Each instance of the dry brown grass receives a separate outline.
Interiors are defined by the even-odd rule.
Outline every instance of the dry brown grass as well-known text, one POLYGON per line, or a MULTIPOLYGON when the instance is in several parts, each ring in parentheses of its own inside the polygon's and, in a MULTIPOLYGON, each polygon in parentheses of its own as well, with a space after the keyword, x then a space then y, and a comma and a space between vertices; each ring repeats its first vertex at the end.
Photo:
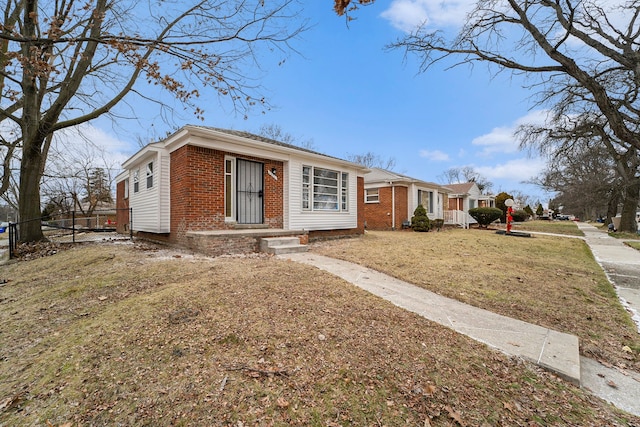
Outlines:
POLYGON ((471 230, 451 229, 443 232, 416 233, 412 232, 370 232, 364 238, 327 242, 319 245, 314 249, 321 253, 355 262, 386 273, 451 298, 504 315, 564 332, 579 336, 583 355, 611 364, 640 371, 640 336, 629 315, 619 303, 614 290, 584 242, 578 239, 539 235, 530 238, 510 237, 497 234, 489 230, 471 230), (625 346, 636 350, 631 354, 624 350, 625 346))
MULTIPOLYGON (((0 426, 76 425, 178 426, 227 425, 373 426, 526 425, 640 425, 640 419, 623 414, 596 398, 528 364, 507 357, 450 330, 402 310, 332 276, 306 266, 262 256, 208 259, 160 251, 146 245, 79 246, 50 257, 3 265, 0 276, 9 282, 0 287, 0 426)), ((340 242, 350 247, 369 240, 356 241, 340 242)))

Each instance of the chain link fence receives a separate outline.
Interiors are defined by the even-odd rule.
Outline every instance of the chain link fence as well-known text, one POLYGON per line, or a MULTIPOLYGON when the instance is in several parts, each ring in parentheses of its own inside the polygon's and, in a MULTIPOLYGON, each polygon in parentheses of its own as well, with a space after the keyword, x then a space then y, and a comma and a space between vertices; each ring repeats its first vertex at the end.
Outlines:
POLYGON ((21 227, 30 222, 36 221, 40 223, 44 237, 50 242, 64 244, 87 242, 104 242, 118 240, 133 240, 131 223, 118 225, 117 218, 132 218, 131 209, 115 209, 94 211, 89 215, 75 211, 67 212, 15 223, 10 223, 8 227, 9 247, 9 257, 14 258, 17 253, 21 227), (127 215, 118 215, 119 211, 127 215))

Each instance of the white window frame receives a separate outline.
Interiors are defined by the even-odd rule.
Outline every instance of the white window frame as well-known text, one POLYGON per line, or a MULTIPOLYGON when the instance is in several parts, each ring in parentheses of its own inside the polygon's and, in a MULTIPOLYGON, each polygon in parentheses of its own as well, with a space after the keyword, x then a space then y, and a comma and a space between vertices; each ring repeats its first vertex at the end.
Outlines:
POLYGON ((224 196, 225 222, 236 222, 236 202, 235 198, 236 186, 236 158, 232 156, 224 156, 224 196))
POLYGON ((365 203, 380 203, 379 196, 379 188, 372 188, 368 189, 365 189, 365 203))
POLYGON ((146 188, 148 189, 153 188, 154 182, 154 162, 152 161, 147 163, 146 168, 146 188))
POLYGON ((418 204, 424 207, 428 214, 432 214, 435 213, 435 195, 433 190, 418 190, 418 204), (426 195, 426 207, 423 201, 424 195, 426 195))
POLYGON ((301 205, 303 211, 329 212, 349 212, 349 173, 332 169, 307 165, 302 165, 301 196, 301 205), (324 208, 320 207, 322 203, 334 205, 336 208, 324 208), (321 175, 321 170, 330 174, 335 174, 335 177, 321 175), (321 198, 335 198, 335 200, 318 200, 321 198), (335 181, 335 185, 332 185, 326 181, 335 181), (334 189, 336 191, 326 191, 334 189))
POLYGON ((133 171, 133 181, 134 193, 138 193, 139 191, 139 169, 137 169, 133 171))
POLYGON ((129 190, 130 192, 129 183, 129 178, 125 178, 124 183, 124 199, 128 199, 129 197, 129 190))
POLYGON ((349 212, 349 174, 346 172, 341 172, 340 175, 341 180, 340 197, 340 205, 341 203, 340 210, 343 212, 349 212))

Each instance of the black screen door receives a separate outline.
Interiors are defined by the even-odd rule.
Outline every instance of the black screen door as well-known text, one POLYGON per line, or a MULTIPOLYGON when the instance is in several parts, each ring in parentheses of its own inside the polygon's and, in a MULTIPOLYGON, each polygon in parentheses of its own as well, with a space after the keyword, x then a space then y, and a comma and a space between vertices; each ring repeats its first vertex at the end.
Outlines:
POLYGON ((240 224, 263 224, 264 189, 263 170, 264 166, 262 163, 239 159, 237 159, 237 222, 240 224))

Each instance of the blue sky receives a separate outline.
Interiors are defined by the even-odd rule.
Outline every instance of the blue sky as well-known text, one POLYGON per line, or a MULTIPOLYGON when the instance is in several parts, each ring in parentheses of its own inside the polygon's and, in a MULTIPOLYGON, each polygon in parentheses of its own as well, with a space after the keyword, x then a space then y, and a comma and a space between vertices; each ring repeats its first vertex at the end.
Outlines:
MULTIPOLYGON (((217 99, 203 95, 199 101, 205 110, 206 121, 200 123, 189 113, 174 118, 178 125, 190 123, 257 132, 262 125, 274 124, 301 140, 312 139, 315 150, 337 157, 373 152, 383 158, 395 158, 397 171, 422 180, 442 183, 441 173, 452 167, 471 166, 494 183, 493 192, 519 190, 546 204, 549 196, 536 187, 521 183, 538 173, 544 165, 541 160, 518 150, 518 144, 511 134, 518 124, 538 119, 541 113, 531 109, 530 96, 518 80, 507 73, 492 76, 486 66, 478 65, 473 69, 463 66, 447 70, 443 64, 420 74, 415 58, 404 58, 404 52, 386 50, 385 46, 403 36, 403 30, 423 19, 453 32, 474 1, 412 0, 378 0, 371 6, 363 7, 354 15, 357 19, 347 25, 345 19, 334 14, 332 0, 303 0, 304 14, 313 26, 293 43, 301 55, 291 55, 281 67, 268 58, 261 81, 265 95, 274 108, 264 114, 257 110, 250 113, 247 119, 221 108, 217 99)), ((115 131, 106 121, 100 120, 93 124, 113 148, 124 156, 132 154, 139 148, 136 128, 129 132, 115 131)), ((155 119, 158 135, 169 127, 155 119)))

